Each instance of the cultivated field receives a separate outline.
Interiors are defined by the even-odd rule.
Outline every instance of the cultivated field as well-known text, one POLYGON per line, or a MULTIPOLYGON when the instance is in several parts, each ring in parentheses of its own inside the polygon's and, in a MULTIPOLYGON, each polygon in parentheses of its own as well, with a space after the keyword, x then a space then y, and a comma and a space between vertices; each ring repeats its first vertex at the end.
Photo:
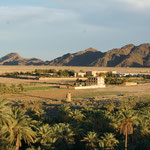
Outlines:
POLYGON ((2 97, 6 97, 11 100, 38 100, 42 101, 49 100, 56 100, 54 99, 60 100, 65 99, 67 93, 70 92, 71 92, 73 99, 75 100, 79 98, 90 98, 110 100, 111 99, 119 99, 121 100, 123 98, 132 96, 139 97, 149 97, 150 95, 150 84, 144 85, 132 86, 128 87, 118 86, 109 86, 103 89, 85 90, 64 89, 54 88, 41 88, 47 85, 42 84, 41 86, 37 84, 33 86, 32 87, 32 88, 28 90, 27 91, 20 94, 4 94, 0 96, 2 97), (36 89, 33 88, 34 86, 37 87, 42 87, 36 89))
MULTIPOLYGON (((144 96, 145 97, 150 95, 150 84, 148 83, 144 84, 140 84, 136 86, 128 86, 130 87, 124 86, 107 86, 107 87, 103 89, 85 90, 80 90, 68 89, 60 88, 62 89, 57 88, 58 84, 62 84, 68 82, 61 79, 55 79, 57 80, 51 79, 46 81, 32 80, 19 79, 5 78, 0 77, 0 83, 4 83, 8 85, 15 84, 20 84, 20 83, 24 85, 26 89, 26 91, 20 94, 2 94, 1 97, 6 97, 11 100, 38 100, 43 101, 47 100, 52 101, 54 102, 56 99, 62 101, 60 100, 65 99, 67 93, 70 91, 74 100, 82 98, 86 98, 105 99, 121 99, 125 97, 136 96, 142 97, 144 96)), ((94 70, 111 71, 115 70, 119 73, 146 73, 150 72, 150 68, 118 68, 90 67, 62 67, 42 66, 0 66, 0 73, 10 72, 21 71, 25 72, 29 71, 33 71, 36 69, 57 69, 55 70, 64 69, 71 69, 76 71, 85 70, 83 71, 94 70)))

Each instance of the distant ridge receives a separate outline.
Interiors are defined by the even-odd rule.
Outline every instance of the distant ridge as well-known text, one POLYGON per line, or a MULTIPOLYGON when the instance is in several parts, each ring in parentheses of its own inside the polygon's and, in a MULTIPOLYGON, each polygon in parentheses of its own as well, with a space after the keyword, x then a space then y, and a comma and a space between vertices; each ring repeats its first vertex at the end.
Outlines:
POLYGON ((29 59, 21 57, 18 53, 11 53, 1 58, 0 59, 0 65, 41 65, 60 66, 88 66, 107 67, 150 67, 150 43, 145 43, 147 44, 142 44, 138 46, 131 44, 124 46, 121 48, 117 48, 104 52, 99 51, 93 48, 89 48, 85 50, 74 53, 68 53, 62 56, 50 61, 45 61, 35 58, 29 58, 29 59))
POLYGON ((142 44, 138 46, 133 45, 132 43, 121 48, 116 48, 103 53, 97 50, 92 48, 72 54, 67 54, 57 58, 49 62, 48 65, 57 66, 90 66, 109 67, 150 67, 150 44, 142 44))
POLYGON ((0 65, 40 65, 44 64, 44 61, 40 60, 41 59, 31 58, 29 59, 21 57, 18 53, 11 53, 1 58, 0 59, 0 65))
POLYGON ((61 57, 59 57, 49 62, 48 65, 55 66, 91 66, 89 65, 97 59, 101 57, 102 57, 103 53, 95 49, 91 48, 88 49, 83 51, 82 51, 72 54, 69 53, 64 55, 61 57))

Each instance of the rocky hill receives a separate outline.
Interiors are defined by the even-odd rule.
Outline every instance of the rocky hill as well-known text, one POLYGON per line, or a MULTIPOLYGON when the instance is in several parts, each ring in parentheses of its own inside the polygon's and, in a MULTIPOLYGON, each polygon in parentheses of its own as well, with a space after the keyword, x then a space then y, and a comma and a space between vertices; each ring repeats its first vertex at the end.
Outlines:
POLYGON ((45 63, 45 62, 39 59, 33 58, 28 59, 26 58, 21 57, 18 53, 11 53, 1 58, 0 59, 0 65, 41 65, 45 63))
POLYGON ((76 53, 72 54, 69 53, 60 57, 57 58, 47 63, 48 65, 57 66, 92 66, 111 67, 150 67, 150 44, 142 44, 138 46, 133 45, 132 43, 121 48, 112 49, 112 50, 105 52, 104 53, 92 48, 76 53))
POLYGON ((86 49, 86 50, 71 54, 71 53, 66 54, 51 61, 44 61, 39 59, 33 58, 28 59, 20 56, 16 53, 11 53, 1 58, 0 59, 0 65, 41 65, 60 66, 91 66, 110 67, 150 67, 150 44, 142 44, 138 46, 133 45, 132 43, 121 48, 117 48, 110 50, 106 52, 102 52, 95 49, 91 48, 86 49))
POLYGON ((64 55, 61 57, 59 57, 49 62, 48 65, 59 66, 89 66, 96 60, 102 57, 103 55, 103 53, 95 49, 91 48, 88 49, 83 51, 81 51, 73 54, 67 53, 69 54, 64 55))

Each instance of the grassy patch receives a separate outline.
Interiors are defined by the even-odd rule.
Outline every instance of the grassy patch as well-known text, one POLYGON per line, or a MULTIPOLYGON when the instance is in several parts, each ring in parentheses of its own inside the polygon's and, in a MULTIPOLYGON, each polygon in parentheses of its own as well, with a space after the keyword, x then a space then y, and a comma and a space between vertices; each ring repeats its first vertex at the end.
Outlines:
POLYGON ((28 91, 39 90, 46 90, 59 88, 57 87, 44 86, 42 87, 43 86, 38 87, 34 86, 36 87, 26 87, 25 86, 24 91, 28 91))
POLYGON ((101 92, 91 92, 79 94, 75 96, 72 97, 75 98, 87 98, 97 96, 105 96, 118 95, 123 95, 127 93, 128 92, 122 92, 114 91, 110 92, 112 91, 106 92, 108 91, 103 91, 101 92))

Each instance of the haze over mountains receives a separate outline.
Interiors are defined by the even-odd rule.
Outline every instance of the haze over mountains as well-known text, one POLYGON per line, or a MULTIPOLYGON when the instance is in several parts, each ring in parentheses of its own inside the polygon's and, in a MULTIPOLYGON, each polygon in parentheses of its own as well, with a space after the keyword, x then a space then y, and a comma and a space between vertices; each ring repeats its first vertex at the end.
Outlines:
POLYGON ((106 52, 102 52, 95 49, 91 48, 86 49, 86 50, 71 54, 71 53, 66 54, 53 60, 49 61, 44 61, 39 59, 33 58, 29 59, 19 56, 19 54, 15 53, 11 53, 1 58, 0 59, 0 65, 41 65, 60 66, 90 66, 109 67, 150 67, 150 44, 142 44, 138 46, 133 45, 132 43, 121 48, 117 48, 110 50, 106 52))

